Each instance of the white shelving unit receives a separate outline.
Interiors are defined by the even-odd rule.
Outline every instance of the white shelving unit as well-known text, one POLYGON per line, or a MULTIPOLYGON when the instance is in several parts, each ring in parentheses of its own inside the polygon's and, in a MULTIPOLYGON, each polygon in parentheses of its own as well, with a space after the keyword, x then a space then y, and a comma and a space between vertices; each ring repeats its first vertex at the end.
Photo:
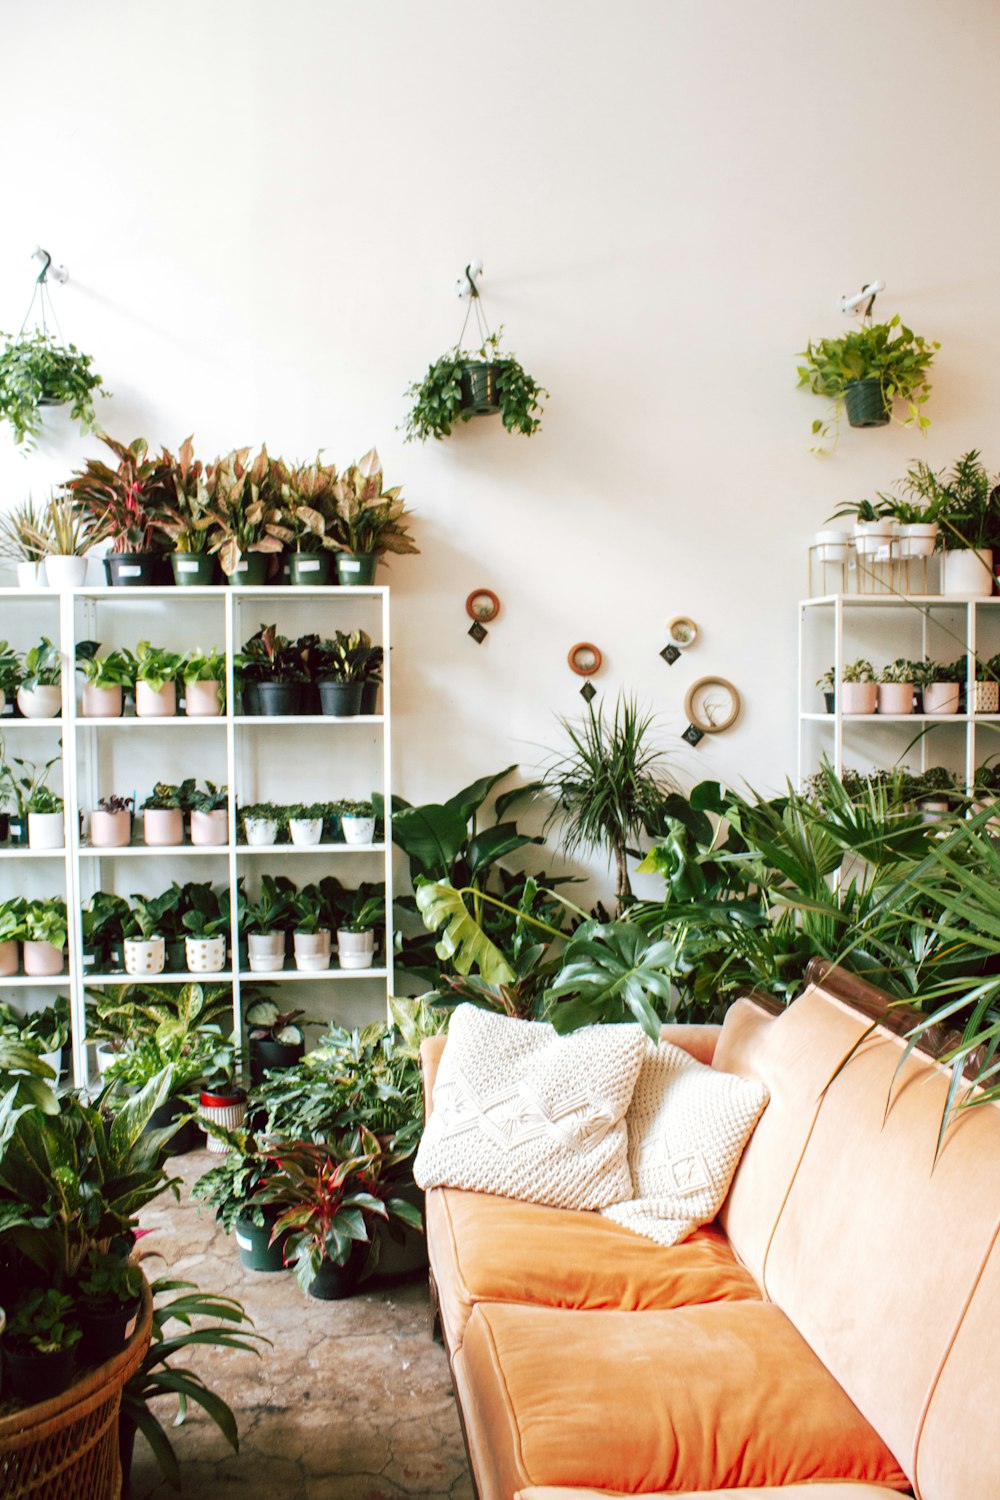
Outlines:
MULTIPOLYGON (((12 732, 8 751, 35 760, 50 759, 62 737, 62 794, 65 800, 67 844, 63 851, 0 848, 0 895, 28 888, 31 895, 65 893, 70 915, 69 972, 46 981, 20 975, 0 979, 0 998, 6 990, 62 990, 70 995, 73 1024, 73 1074, 78 1087, 89 1081, 84 988, 129 983, 128 975, 84 973, 80 906, 97 890, 158 892, 175 879, 197 878, 234 893, 242 878, 252 899, 261 876, 273 867, 301 884, 334 874, 350 887, 365 878, 385 882, 386 919, 380 968, 256 974, 235 967, 214 975, 161 974, 154 983, 179 984, 193 979, 233 985, 234 1026, 242 1027, 242 992, 247 983, 306 986, 288 1005, 349 1024, 384 1016, 392 989, 392 829, 376 844, 252 847, 237 842, 237 806, 259 801, 305 802, 383 794, 387 824, 391 817, 391 690, 389 589, 382 587, 274 587, 256 588, 82 588, 58 594, 45 590, 0 589, 3 633, 21 651, 47 634, 64 654, 62 717, 54 720, 0 719, 0 736, 12 732), (313 714, 277 717, 238 714, 232 658, 244 640, 272 619, 287 637, 364 628, 384 650, 382 705, 378 714, 343 718, 313 714), (86 718, 77 713, 79 681, 72 667, 80 640, 99 640, 103 650, 135 645, 140 638, 172 650, 223 648, 227 658, 226 713, 216 718, 86 718), (136 793, 139 804, 157 781, 178 782, 188 776, 228 787, 230 842, 221 846, 145 846, 96 850, 82 834, 83 823, 102 795, 136 793), (58 885, 48 868, 59 869, 58 885)), ((237 903, 232 899, 231 953, 238 956, 237 903)))
POLYGON ((966 703, 973 704, 977 654, 982 660, 1000 653, 1000 598, 932 595, 833 594, 800 601, 798 619, 798 784, 819 769, 820 755, 825 754, 839 777, 847 766, 862 770, 875 766, 890 768, 901 760, 922 771, 936 763, 949 763, 971 793, 978 766, 1000 754, 1000 714, 902 715, 843 715, 838 693, 833 714, 823 711, 821 690, 814 682, 832 665, 839 683, 845 663, 862 656, 878 667, 902 657, 950 662, 966 656, 966 703))

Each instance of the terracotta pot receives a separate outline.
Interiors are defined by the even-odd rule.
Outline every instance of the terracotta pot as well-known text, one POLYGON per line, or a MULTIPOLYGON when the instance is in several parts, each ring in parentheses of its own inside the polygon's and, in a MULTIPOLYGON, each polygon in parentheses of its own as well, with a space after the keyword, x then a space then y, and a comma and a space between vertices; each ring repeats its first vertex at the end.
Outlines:
POLYGON ((130 844, 132 819, 130 811, 109 812, 98 808, 92 811, 90 819, 90 837, 93 847, 124 848, 130 844))
POLYGON ((0 941, 0 976, 10 976, 17 974, 18 964, 18 943, 14 940, 0 941))
POLYGON ((154 936, 148 939, 126 939, 124 943, 124 958, 126 972, 132 975, 155 975, 163 972, 165 965, 165 942, 162 936, 154 936))
POLYGON ((907 715, 913 713, 913 695, 914 691, 912 683, 884 683, 877 686, 877 708, 879 713, 894 716, 907 715))
POLYGON ((137 681, 135 687, 136 713, 138 717, 173 717, 176 711, 176 683, 166 682, 157 692, 147 682, 137 681))
POLYGON ((62 699, 61 686, 40 686, 32 690, 21 687, 17 693, 17 705, 25 718, 48 719, 57 717, 61 713, 62 699))
POLYGON ((960 702, 960 684, 937 682, 927 684, 923 691, 923 710, 926 715, 952 715, 958 713, 960 702))
POLYGON ((878 690, 876 683, 841 683, 839 687, 843 715, 875 714, 877 708, 878 690))
POLYGON ((28 826, 28 842, 30 848, 43 849, 63 849, 65 840, 64 825, 64 814, 60 812, 44 813, 29 812, 27 816, 28 826))
POLYGON ((61 974, 64 969, 64 954, 62 949, 53 944, 44 941, 26 940, 23 945, 23 962, 25 974, 35 977, 49 977, 61 974))
POLYGON ((354 932, 338 930, 337 937, 339 966, 343 969, 366 969, 372 967, 374 956, 374 931, 354 932))
POLYGON ((179 809, 147 809, 143 814, 143 823, 144 843, 153 846, 167 846, 183 844, 184 838, 183 810, 179 809))
POLYGON ((250 970, 256 973, 278 972, 283 968, 285 956, 285 934, 281 932, 268 934, 250 934, 248 938, 248 958, 250 970))
POLYGON ((191 841, 193 845, 206 846, 226 845, 228 841, 228 809, 220 809, 210 812, 203 812, 192 808, 190 825, 191 841))
POLYGON ((185 712, 188 717, 219 717, 222 712, 222 684, 216 681, 196 681, 185 685, 185 712))
POLYGON ((324 929, 314 933, 295 932, 293 936, 295 963, 297 970, 312 972, 329 969, 332 954, 331 935, 329 930, 324 929))
POLYGON ((190 936, 185 938, 185 947, 188 972, 195 973, 218 973, 225 969, 227 940, 224 933, 210 938, 198 938, 190 936))
POLYGON ((85 718, 109 718, 123 716, 123 689, 119 686, 101 687, 85 682, 82 695, 82 713, 85 718))

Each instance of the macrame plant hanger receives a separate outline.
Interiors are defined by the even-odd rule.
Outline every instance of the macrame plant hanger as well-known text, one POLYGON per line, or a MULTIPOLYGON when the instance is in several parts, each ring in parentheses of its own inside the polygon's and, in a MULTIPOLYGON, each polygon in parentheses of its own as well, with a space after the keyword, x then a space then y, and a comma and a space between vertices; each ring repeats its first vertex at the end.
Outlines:
MULTIPOLYGON (((43 336, 50 336, 50 320, 60 343, 65 342, 52 300, 49 286, 48 275, 52 262, 52 255, 40 247, 33 252, 33 258, 42 258, 42 267, 35 281, 30 301, 18 334, 18 339, 22 338, 37 301, 38 309, 35 315, 35 326, 40 328, 43 336)), ((68 273, 63 266, 53 268, 52 274, 63 284, 68 278, 68 273)))
POLYGON ((468 305, 458 340, 455 347, 456 354, 460 354, 468 323, 474 308, 476 315, 477 326, 481 341, 481 347, 485 348, 493 336, 484 312, 481 294, 478 288, 476 280, 472 273, 472 265, 470 262, 465 268, 465 277, 468 283, 468 290, 461 286, 460 294, 468 297, 468 305))

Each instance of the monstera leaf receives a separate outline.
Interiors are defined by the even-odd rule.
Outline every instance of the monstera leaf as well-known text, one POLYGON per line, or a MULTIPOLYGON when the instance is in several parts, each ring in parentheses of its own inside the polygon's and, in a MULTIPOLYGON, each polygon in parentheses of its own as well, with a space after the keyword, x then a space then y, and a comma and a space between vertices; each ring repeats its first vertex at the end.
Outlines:
POLYGON ((444 930, 436 946, 437 956, 443 961, 451 961, 459 974, 468 975, 475 965, 484 980, 491 984, 510 984, 517 978, 512 968, 467 910, 461 893, 446 883, 420 885, 416 893, 416 902, 428 931, 444 930))
POLYGON ((588 922, 581 925, 565 950, 563 965, 543 998, 552 1005, 547 1015, 557 1031, 565 1033, 590 1024, 637 1020, 652 1040, 657 1041, 662 1020, 677 1008, 671 980, 676 961, 674 945, 665 939, 650 943, 641 929, 631 922, 598 923, 588 922))

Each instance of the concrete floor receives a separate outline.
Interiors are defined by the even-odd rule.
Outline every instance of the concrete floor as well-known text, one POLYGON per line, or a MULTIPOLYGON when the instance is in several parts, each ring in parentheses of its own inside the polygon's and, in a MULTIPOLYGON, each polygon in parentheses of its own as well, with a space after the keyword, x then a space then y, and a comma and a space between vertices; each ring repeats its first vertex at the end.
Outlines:
MULTIPOLYGON (((232 1407, 239 1424, 240 1452, 234 1455, 215 1425, 195 1406, 180 1429, 170 1427, 176 1408, 171 1398, 164 1401, 161 1416, 181 1463, 184 1500, 395 1500, 399 1497, 423 1497, 427 1500, 473 1500, 445 1353, 431 1338, 428 1292, 423 1278, 329 1303, 303 1295, 291 1273, 265 1275, 243 1270, 235 1244, 221 1233, 210 1212, 190 1199, 189 1186, 213 1161, 206 1151, 175 1159, 175 1173, 184 1179, 180 1205, 166 1197, 142 1213, 142 1226, 156 1231, 141 1242, 149 1278, 167 1274, 195 1281, 202 1290, 222 1292, 239 1299, 273 1347, 263 1346, 260 1358, 225 1349, 198 1348, 189 1362, 232 1407)), ((163 1500, 175 1494, 164 1482, 144 1438, 137 1437, 130 1500, 163 1500)))

